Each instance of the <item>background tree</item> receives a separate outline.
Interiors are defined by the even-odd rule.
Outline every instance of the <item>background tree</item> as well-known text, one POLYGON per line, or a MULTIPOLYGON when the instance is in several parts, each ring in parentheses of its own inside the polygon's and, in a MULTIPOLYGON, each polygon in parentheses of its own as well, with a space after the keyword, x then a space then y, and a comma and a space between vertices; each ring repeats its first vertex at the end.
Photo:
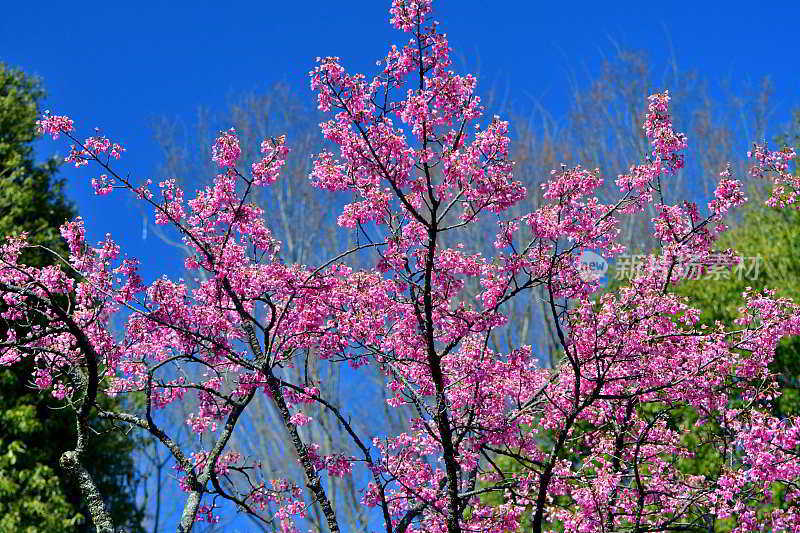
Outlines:
MULTIPOLYGON (((40 395, 30 381, 34 371, 34 360, 29 360, 20 366, 0 369, 0 531, 77 533, 95 530, 76 486, 64 477, 59 466, 59 458, 75 435, 75 420, 65 414, 63 403, 47 395, 40 395)), ((75 216, 74 208, 64 198, 61 181, 54 179, 59 162, 54 157, 41 164, 35 164, 32 144, 35 137, 35 122, 40 114, 39 103, 45 95, 38 80, 0 62, 0 235, 5 236, 27 232, 32 243, 63 254, 67 252, 58 230, 59 226, 75 216)), ((126 434, 101 425, 86 458, 88 468, 103 492, 115 524, 126 531, 140 531, 141 511, 135 503, 136 479, 131 454, 135 444, 126 434)), ((53 255, 38 248, 30 248, 22 259, 25 264, 42 267, 53 263, 53 255)), ((105 398, 104 405, 116 405, 114 401, 105 398)), ((0 325, 4 336, 6 325, 0 325)))
MULTIPOLYGON (((704 304, 702 320, 711 326, 718 320, 731 325, 742 302, 742 294, 748 286, 758 291, 767 288, 775 290, 777 295, 795 300, 800 296, 800 219, 796 211, 781 210, 755 203, 748 206, 744 211, 742 220, 719 242, 720 248, 735 247, 747 263, 746 269, 748 275, 739 276, 736 271, 730 273, 720 272, 711 279, 689 280, 678 292, 683 295, 691 295, 704 304)), ((779 376, 782 394, 776 401, 773 412, 780 417, 797 416, 800 411, 800 343, 794 338, 783 340, 779 347, 771 367, 779 376)))
MULTIPOLYGON (((697 301, 702 310, 701 321, 711 327, 718 321, 732 327, 744 300, 743 295, 747 289, 760 291, 767 289, 774 290, 777 296, 797 301, 800 297, 800 212, 768 206, 765 190, 752 183, 749 192, 751 200, 743 209, 733 227, 721 237, 717 244, 719 250, 734 248, 742 258, 741 266, 730 270, 726 268, 698 274, 696 279, 689 279, 675 289, 677 293, 697 301)), ((800 415, 800 341, 796 336, 781 340, 769 369, 776 375, 780 393, 772 402, 771 411, 777 418, 786 419, 800 415)), ((720 468, 721 457, 713 448, 702 443, 709 440, 711 433, 722 431, 719 427, 695 428, 697 413, 688 408, 682 415, 688 431, 684 437, 697 447, 696 456, 683 460, 683 467, 687 472, 706 474, 720 468)), ((800 112, 795 111, 785 133, 776 140, 780 146, 798 146, 800 127, 800 112)), ((776 486, 772 504, 764 507, 764 514, 775 508, 785 508, 787 504, 783 490, 776 486)), ((734 525, 729 519, 721 530, 727 530, 734 525)))

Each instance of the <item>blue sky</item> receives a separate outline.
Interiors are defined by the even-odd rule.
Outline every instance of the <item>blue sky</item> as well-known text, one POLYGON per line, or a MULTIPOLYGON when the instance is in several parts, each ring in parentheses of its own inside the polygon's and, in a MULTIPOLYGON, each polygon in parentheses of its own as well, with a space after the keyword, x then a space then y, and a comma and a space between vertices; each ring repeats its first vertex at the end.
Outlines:
MULTIPOLYGON (((308 0, 291 2, 95 2, 18 2, 0 18, 0 59, 43 77, 49 96, 46 106, 55 112, 69 114, 87 135, 96 125, 129 148, 120 166, 136 176, 154 178, 159 156, 149 125, 153 117, 167 115, 190 122, 198 105, 221 110, 230 96, 284 81, 298 88, 298 94, 312 102, 307 76, 316 56, 339 55, 349 70, 371 71, 390 43, 406 39, 387 25, 388 1, 366 0, 343 2, 308 0)), ((768 73, 775 83, 779 118, 800 101, 800 85, 797 32, 800 28, 800 2, 773 2, 758 6, 752 2, 561 2, 452 0, 435 2, 436 15, 457 53, 472 70, 480 66, 480 81, 507 89, 511 99, 524 105, 529 94, 537 97, 556 117, 565 110, 569 69, 580 75, 597 67, 605 55, 613 54, 613 42, 648 52, 656 64, 663 64, 672 52, 683 70, 696 69, 712 81, 724 78, 758 80, 768 73)), ((129 213, 130 206, 119 195, 100 199, 91 195, 85 169, 64 172, 69 179, 68 193, 86 220, 101 220, 103 224, 88 223, 90 234, 99 238, 113 225, 115 236, 129 250, 143 259, 159 245, 141 240, 141 220, 129 213)), ((43 141, 39 151, 43 157, 65 146, 43 141)))
MULTIPOLYGON (((298 94, 312 102, 307 76, 316 56, 339 55, 348 69, 370 73, 391 42, 405 42, 405 36, 388 27, 388 0, 355 0, 348 2, 308 0, 291 2, 162 2, 17 2, 0 17, 0 59, 43 77, 48 93, 47 108, 71 116, 87 135, 96 125, 129 148, 120 166, 135 176, 154 178, 159 156, 149 125, 153 117, 167 115, 190 122, 198 105, 221 110, 230 96, 284 81, 298 88, 298 94)), ((752 2, 562 2, 450 0, 435 2, 436 16, 458 54, 472 70, 480 66, 479 81, 508 89, 509 98, 524 106, 532 94, 556 116, 564 112, 568 87, 568 69, 580 75, 597 67, 604 56, 613 54, 612 41, 648 52, 656 64, 663 64, 672 52, 683 70, 696 69, 712 81, 724 78, 758 80, 769 73, 776 86, 777 117, 785 120, 789 107, 800 104, 800 84, 797 33, 800 28, 800 2, 773 2, 760 6, 752 2)), ((144 260, 159 247, 151 240, 141 242, 141 219, 130 215, 130 205, 118 194, 106 199, 91 196, 85 168, 80 171, 65 170, 69 194, 86 220, 102 220, 102 224, 88 223, 90 236, 101 237, 110 226, 121 244, 144 260)), ((65 148, 60 144, 41 142, 39 152, 41 157, 65 148)))
MULTIPOLYGON (((392 41, 402 45, 408 38, 388 26, 388 0, 264 2, 171 3, 87 1, 76 3, 59 1, 15 2, 0 16, 0 60, 42 77, 49 96, 45 107, 74 118, 83 135, 96 126, 129 149, 117 167, 139 178, 162 178, 154 173, 160 162, 149 124, 152 118, 167 115, 191 123, 198 105, 221 111, 230 97, 240 92, 263 89, 278 81, 288 82, 309 104, 314 100, 306 78, 316 56, 339 55, 349 70, 371 72, 392 41)), ((771 2, 764 6, 731 0, 710 2, 592 2, 437 0, 435 18, 439 20, 457 54, 473 70, 480 65, 479 83, 507 88, 510 99, 523 107, 532 94, 557 117, 566 111, 570 68, 580 77, 597 68, 605 55, 613 55, 613 42, 648 53, 656 65, 663 65, 672 53, 683 70, 695 69, 712 82, 725 78, 755 82, 770 74, 775 86, 776 121, 785 122, 790 108, 800 105, 800 43, 800 2, 771 2)), ((153 237, 143 241, 141 216, 119 192, 103 198, 92 196, 87 177, 93 174, 85 168, 63 170, 68 182, 67 192, 86 221, 90 237, 96 240, 109 230, 126 251, 142 260, 148 280, 158 271, 178 272, 177 263, 163 259, 172 252, 153 237)), ((38 144, 39 157, 65 151, 65 144, 43 141, 38 144)))

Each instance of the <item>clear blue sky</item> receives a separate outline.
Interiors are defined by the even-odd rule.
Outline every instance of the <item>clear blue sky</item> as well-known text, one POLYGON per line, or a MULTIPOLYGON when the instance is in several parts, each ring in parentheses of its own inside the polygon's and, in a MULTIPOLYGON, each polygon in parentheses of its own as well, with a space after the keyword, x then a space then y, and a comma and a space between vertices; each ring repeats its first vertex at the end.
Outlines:
MULTIPOLYGON (((198 105, 222 110, 231 94, 266 87, 278 80, 292 84, 311 102, 307 74, 316 56, 339 55, 350 70, 371 71, 390 43, 406 39, 387 25, 388 0, 262 2, 100 2, 91 0, 79 3, 48 1, 12 2, 0 18, 0 59, 42 77, 49 94, 47 108, 72 116, 87 135, 96 125, 129 147, 121 167, 135 175, 154 177, 158 154, 149 129, 150 118, 160 115, 178 116, 190 123, 198 105)), ((630 48, 647 50, 656 63, 666 60, 671 45, 682 69, 697 69, 711 81, 725 77, 759 79, 768 73, 775 82, 779 118, 800 101, 800 66, 797 34, 800 29, 800 2, 675 2, 571 2, 519 0, 440 0, 435 3, 436 15, 456 51, 473 68, 480 63, 480 80, 499 83, 516 102, 525 102, 526 92, 539 98, 557 117, 564 108, 568 83, 567 70, 595 69, 604 55, 614 53, 609 37, 630 48)), ((113 224, 115 237, 145 261, 156 245, 152 238, 141 242, 141 220, 128 215, 121 198, 95 198, 89 193, 85 169, 64 172, 70 180, 68 192, 86 220, 103 218, 102 228, 90 223, 90 236, 100 237, 113 224)), ((40 142, 40 155, 47 155, 64 146, 40 142)))

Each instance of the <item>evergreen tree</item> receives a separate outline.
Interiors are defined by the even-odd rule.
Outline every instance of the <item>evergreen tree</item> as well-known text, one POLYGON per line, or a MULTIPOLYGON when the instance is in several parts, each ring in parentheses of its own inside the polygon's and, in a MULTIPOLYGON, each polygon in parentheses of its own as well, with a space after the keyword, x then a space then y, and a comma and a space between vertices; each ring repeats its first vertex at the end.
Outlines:
MULTIPOLYGON (((94 531, 76 487, 63 480, 58 463, 61 454, 72 447, 75 439, 74 418, 63 413, 57 400, 36 393, 24 376, 31 376, 31 362, 0 370, 0 532, 24 532, 73 533, 94 531)), ((32 143, 35 137, 35 121, 40 114, 39 105, 44 93, 38 80, 0 63, 0 237, 24 231, 38 244, 59 252, 65 249, 59 234, 59 225, 75 216, 74 209, 63 197, 62 181, 55 179, 58 162, 54 157, 41 164, 34 163, 32 143)), ((142 512, 135 504, 134 466, 131 454, 135 443, 120 432, 104 431, 102 424, 96 424, 97 433, 84 461, 106 497, 116 525, 126 531, 141 531, 142 512)), ((52 260, 50 254, 30 252, 24 261, 30 265, 41 266, 52 260)), ((0 321, 0 331, 7 326, 0 321)))

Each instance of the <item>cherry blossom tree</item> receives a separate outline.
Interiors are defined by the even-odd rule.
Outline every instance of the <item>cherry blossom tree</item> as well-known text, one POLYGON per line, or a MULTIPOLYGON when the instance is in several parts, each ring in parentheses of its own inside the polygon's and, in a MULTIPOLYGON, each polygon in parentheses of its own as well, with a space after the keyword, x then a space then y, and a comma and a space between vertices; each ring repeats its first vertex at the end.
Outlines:
MULTIPOLYGON (((342 198, 308 185, 311 155, 320 151, 324 143, 319 133, 319 122, 325 117, 311 105, 284 84, 277 84, 262 94, 248 93, 237 97, 220 117, 199 108, 197 124, 187 130, 180 121, 163 118, 155 127, 155 136, 163 150, 163 175, 173 176, 185 190, 210 185, 218 167, 211 159, 211 146, 216 135, 214 124, 234 125, 241 150, 240 160, 249 161, 259 154, 263 139, 282 134, 290 137, 292 149, 281 168, 280 180, 270 187, 254 189, 247 200, 263 208, 268 227, 281 242, 281 260, 292 263, 320 264, 363 239, 359 231, 337 227, 336 220, 342 198), (207 149, 188 148, 208 145, 207 149)), ((393 408, 385 404, 388 392, 380 368, 370 365, 358 369, 358 401, 343 400, 352 371, 344 365, 330 365, 325 361, 310 356, 305 364, 283 369, 298 375, 283 374, 284 380, 301 381, 307 376, 319 384, 320 392, 333 405, 347 404, 353 430, 365 435, 395 434, 407 430, 408 408, 393 408)), ((266 395, 257 395, 249 405, 240 422, 247 430, 234 432, 230 445, 242 454, 259 455, 262 474, 301 479, 304 475, 299 463, 278 450, 293 450, 279 412, 266 395)), ((346 531, 368 530, 370 513, 358 503, 362 495, 357 476, 327 479, 326 487, 338 516, 340 528, 346 531)), ((308 404, 303 412, 315 421, 302 427, 303 437, 319 445, 318 454, 342 453, 349 455, 360 452, 357 448, 345 446, 350 440, 331 411, 318 404, 308 404)), ((176 489, 167 476, 169 470, 155 468, 149 482, 151 491, 157 493, 168 508, 179 510, 183 502, 173 496, 176 489)), ((194 252, 180 241, 169 228, 148 223, 146 231, 191 256, 194 252)), ((369 254, 351 254, 341 260, 354 269, 375 265, 369 254)), ((170 410, 171 422, 162 417, 162 424, 181 423, 193 406, 186 405, 187 411, 170 410)), ((315 525, 321 523, 323 514, 318 504, 308 508, 308 521, 315 525)), ((255 528, 266 525, 251 521, 255 528)), ((157 499, 151 506, 160 510, 157 499)))
MULTIPOLYGON (((338 217, 339 226, 360 229, 372 238, 313 266, 286 262, 252 194, 277 182, 290 146, 284 137, 265 139, 260 159, 245 167, 236 131, 221 131, 211 150, 221 172, 189 201, 174 180, 136 182, 115 168, 124 147, 101 135, 81 139, 67 116, 45 115, 40 130, 74 142, 68 161, 100 171, 92 182, 99 196, 125 190, 153 208, 156 223, 173 227, 192 251, 184 265, 197 276, 196 288, 164 276, 145 284, 136 259, 124 256, 110 235, 95 247, 86 242, 84 220, 77 219, 61 227, 70 252, 56 267, 32 268, 19 263, 26 237, 10 238, 0 249, 0 282, 8 331, 0 353, 0 365, 34 358, 36 385, 63 400, 76 417, 79 439, 60 462, 79 481, 99 532, 113 531, 99 492, 80 460, 92 440, 89 413, 149 433, 175 458, 186 499, 178 530, 187 533, 197 521, 215 521, 225 502, 284 533, 308 529, 307 508, 313 503, 321 507, 325 522, 310 527, 335 533, 342 529, 329 489, 331 479, 351 475, 363 492, 361 505, 374 515, 375 531, 517 532, 522 515, 530 512, 532 531, 710 531, 728 519, 735 531, 800 531, 800 423, 768 414, 778 389, 768 367, 780 338, 800 332, 800 307, 769 292, 747 292, 735 329, 701 327, 692 301, 669 292, 691 264, 734 266, 739 259, 732 249, 721 254, 713 248, 728 212, 746 201, 739 181, 724 171, 708 206, 666 203, 663 190, 684 161, 687 138, 672 128, 668 91, 651 96, 643 126, 652 151, 615 180, 618 197, 603 203, 594 194, 605 181, 597 170, 562 166, 543 185, 541 207, 516 217, 508 214, 529 193, 513 176, 507 122, 484 118, 474 76, 452 72, 448 39, 431 18, 432 0, 392 1, 390 23, 411 36, 407 45, 390 48, 373 78, 348 73, 336 57, 319 58, 309 77, 321 111, 331 114, 321 132, 338 150, 318 153, 309 179, 314 187, 353 195, 338 217), (386 376, 390 406, 414 408, 406 433, 368 436, 351 423, 347 404, 333 404, 313 377, 292 371, 312 361, 378 369, 386 376), (230 446, 244 413, 258 395, 273 401, 305 479, 265 477, 257 457, 246 456, 230 446), (599 283, 581 270, 578 254, 588 248, 612 259, 625 251, 620 241, 620 217, 656 211, 650 226, 659 246, 624 289, 598 296, 599 283), (508 325, 504 310, 514 300, 544 295, 561 354, 553 368, 540 366, 530 345, 504 350, 491 337, 508 325), (700 415, 695 424, 721 427, 707 444, 723 457, 719 471, 703 475, 683 473, 679 461, 696 453, 671 414, 688 405, 700 415), (305 429, 318 422, 307 415, 311 406, 328 411, 358 453, 322 453, 305 429), (456 235, 480 220, 494 220, 494 257, 466 252, 456 235), (191 404, 186 423, 198 438, 189 443, 174 439, 175 429, 159 423, 158 412, 191 404), (97 395, 144 396, 142 407, 111 411, 98 408, 97 395), (372 253, 374 268, 357 270, 343 263, 348 254, 372 253), (786 504, 760 512, 779 484, 786 504), (114 316, 125 317, 125 331, 115 336, 108 325, 114 316), (482 494, 502 493, 501 505, 482 504, 482 494), (497 466, 500 455, 520 465, 511 472, 497 466), (468 282, 482 287, 477 298, 464 296, 468 282)), ((795 153, 755 146, 753 175, 774 181, 771 204, 795 208, 800 184, 790 170, 795 153)))

